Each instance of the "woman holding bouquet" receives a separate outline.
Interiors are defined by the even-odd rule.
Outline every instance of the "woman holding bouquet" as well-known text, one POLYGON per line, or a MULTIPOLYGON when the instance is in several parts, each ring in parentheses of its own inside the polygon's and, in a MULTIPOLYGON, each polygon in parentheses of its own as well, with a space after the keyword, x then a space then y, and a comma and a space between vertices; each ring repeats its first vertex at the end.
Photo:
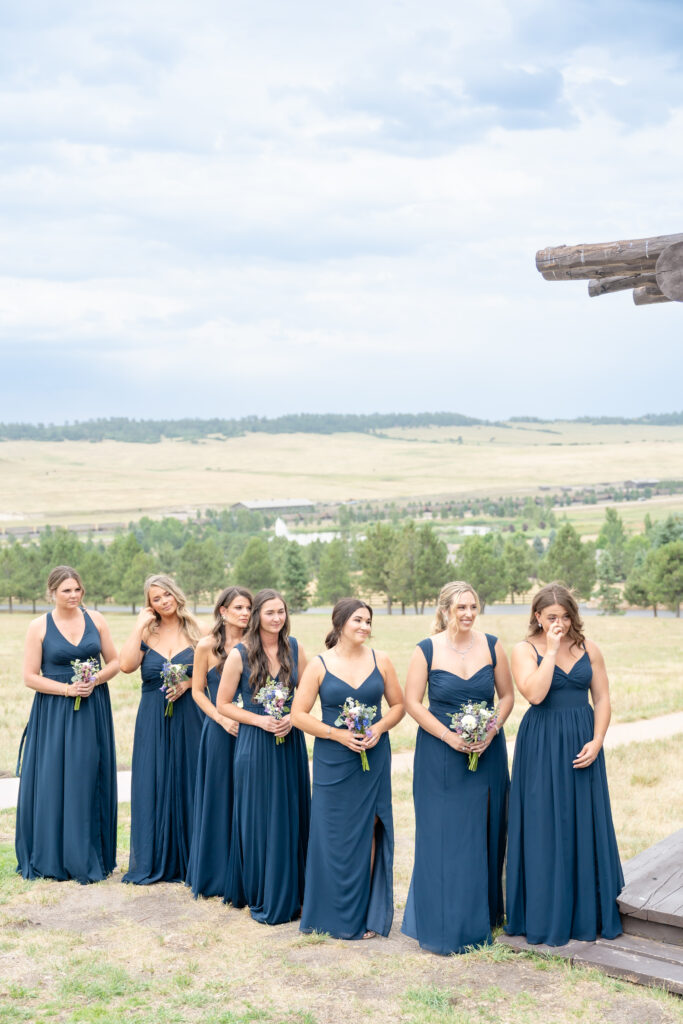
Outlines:
POLYGON ((510 801, 510 838, 507 867, 507 933, 525 935, 529 943, 564 945, 572 938, 591 942, 599 935, 614 939, 622 930, 616 899, 624 883, 612 820, 602 746, 611 716, 608 680, 603 657, 596 644, 585 638, 577 604, 569 589, 556 582, 543 587, 533 599, 528 636, 513 650, 512 665, 517 687, 531 705, 520 725, 515 750, 510 801))
POLYGON ((171 577, 154 574, 144 582, 145 605, 139 613, 135 628, 119 653, 121 670, 129 674, 141 668, 142 689, 135 727, 132 763, 130 855, 129 869, 122 881, 143 885, 161 881, 184 882, 187 872, 192 831, 195 778, 203 716, 190 695, 194 649, 201 636, 199 625, 187 608, 185 595, 171 577))
POLYGON ((514 704, 513 686, 506 656, 498 639, 473 628, 480 605, 475 590, 467 583, 458 581, 446 584, 440 592, 433 635, 419 643, 409 665, 406 686, 406 709, 419 725, 415 751, 413 788, 416 822, 415 863, 401 931, 417 940, 422 948, 441 955, 464 952, 468 948, 492 941, 492 929, 503 921, 502 871, 505 853, 507 804, 509 781, 506 746, 502 727, 514 704), (491 710, 496 693, 498 697, 497 715, 483 740, 469 744, 453 728, 453 719, 467 702, 483 703, 491 710), (469 754, 478 754, 477 770, 469 770, 469 754), (428 688, 429 707, 421 703, 428 688))
POLYGON ((67 566, 58 566, 49 574, 47 588, 55 609, 32 621, 27 632, 23 672, 25 685, 36 691, 26 732, 17 809, 15 844, 19 871, 24 878, 74 879, 82 883, 101 881, 113 871, 116 861, 117 800, 116 766, 113 724, 107 681, 119 671, 117 654, 106 621, 100 613, 83 609, 84 586, 78 572, 67 566))
POLYGON ((251 618, 242 642, 227 655, 216 702, 218 712, 240 724, 234 758, 234 794, 231 844, 224 898, 238 907, 249 905, 253 919, 266 924, 286 923, 299 915, 303 897, 304 876, 310 814, 310 785, 307 753, 303 734, 292 726, 287 702, 306 664, 305 652, 289 634, 289 618, 286 603, 277 590, 265 589, 254 596, 251 618))
POLYGON ((197 767, 192 838, 186 884, 190 886, 195 897, 223 895, 230 842, 233 796, 233 760, 238 723, 220 714, 215 706, 222 670, 229 651, 241 640, 250 618, 252 594, 244 588, 233 586, 223 590, 215 602, 213 632, 200 640, 195 651, 192 680, 192 697, 205 716, 201 736, 197 767))
POLYGON ((337 602, 332 612, 332 628, 325 641, 328 653, 313 660, 304 673, 291 711, 294 724, 316 737, 314 748, 312 814, 301 930, 326 932, 338 938, 359 939, 389 934, 393 918, 393 826, 391 792, 391 754, 388 733, 404 716, 402 692, 393 665, 386 655, 364 646, 372 631, 372 609, 362 600, 348 597, 337 602), (321 701, 322 721, 310 713, 318 695, 321 701), (360 723, 358 732, 340 722, 360 723), (382 716, 382 698, 389 706, 382 716))

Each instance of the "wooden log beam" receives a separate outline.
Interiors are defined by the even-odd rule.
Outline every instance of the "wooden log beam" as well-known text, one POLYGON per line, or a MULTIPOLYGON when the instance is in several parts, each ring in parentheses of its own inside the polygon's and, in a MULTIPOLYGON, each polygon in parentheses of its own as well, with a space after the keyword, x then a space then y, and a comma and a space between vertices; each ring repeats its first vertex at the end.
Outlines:
POLYGON ((636 287, 633 292, 633 300, 635 305, 640 306, 673 301, 662 293, 657 284, 648 284, 641 287, 636 287))
MULTIPOLYGON (((610 266, 627 270, 648 270, 656 264, 657 259, 666 248, 675 243, 683 241, 683 233, 611 242, 549 247, 538 251, 536 255, 536 267, 548 279, 562 280, 567 278, 566 271, 610 266)), ((616 270, 611 276, 617 276, 620 270, 616 270)), ((595 274, 587 274, 588 277, 599 276, 595 274)))
POLYGON ((588 288, 588 293, 590 297, 596 297, 605 294, 621 291, 648 284, 656 283, 656 278, 655 274, 638 273, 630 276, 618 276, 601 279, 594 279, 589 281, 588 288))
POLYGON ((683 242, 677 242, 666 248, 658 258, 656 266, 656 281, 663 294, 672 301, 683 301, 683 242))

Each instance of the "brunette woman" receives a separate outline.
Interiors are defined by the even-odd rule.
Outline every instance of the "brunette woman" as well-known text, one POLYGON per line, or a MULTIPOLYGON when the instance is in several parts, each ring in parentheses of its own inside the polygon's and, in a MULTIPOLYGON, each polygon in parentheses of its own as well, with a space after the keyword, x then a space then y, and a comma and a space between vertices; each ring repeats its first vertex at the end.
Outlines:
POLYGON ((194 820, 189 863, 186 881, 196 899, 199 894, 207 897, 223 895, 230 844, 233 792, 233 759, 238 723, 220 714, 215 705, 222 670, 229 651, 241 640, 250 618, 252 594, 244 588, 233 586, 221 591, 214 608, 214 624, 211 634, 201 639, 196 646, 192 679, 192 697, 205 716, 199 749, 194 804, 194 820))
POLYGON ((502 872, 505 852, 507 799, 509 783, 506 746, 502 726, 514 706, 513 685, 503 647, 495 637, 473 629, 480 602, 470 583, 458 581, 444 585, 439 596, 433 635, 419 643, 409 665, 405 695, 406 709, 419 725, 415 751, 413 787, 416 823, 415 862, 402 929, 425 949, 441 955, 465 952, 468 947, 492 942, 492 930, 503 921, 502 872), (458 713, 466 702, 485 703, 493 709, 496 693, 498 697, 496 725, 480 743, 468 744, 452 728, 452 715, 458 713), (476 771, 468 769, 470 752, 480 755, 476 771), (428 688, 429 707, 421 703, 428 688))
POLYGON ((512 667, 517 687, 531 705, 521 722, 515 746, 510 803, 510 832, 507 868, 507 933, 525 935, 528 942, 562 946, 572 939, 591 941, 598 935, 614 939, 622 930, 616 899, 624 883, 612 820, 602 746, 611 716, 608 679, 603 657, 597 645, 585 637, 577 603, 568 589, 558 582, 543 587, 533 599, 528 636, 513 650, 512 667))
POLYGON ((291 710, 294 724, 317 738, 314 746, 312 814, 301 930, 324 932, 343 939, 369 938, 390 933, 393 916, 393 826, 391 796, 391 754, 388 733, 404 716, 402 692, 393 666, 387 655, 364 646, 372 630, 372 608, 360 599, 348 598, 339 600, 332 611, 332 629, 324 640, 329 653, 319 656, 306 667, 291 710), (348 698, 370 709, 370 731, 364 735, 335 724, 348 698), (309 713, 318 695, 321 701, 322 721, 309 713), (367 770, 363 770, 361 752, 367 759, 367 770), (383 697, 389 707, 382 715, 383 697))
POLYGON ((135 727, 132 764, 130 862, 123 882, 146 884, 162 881, 181 882, 186 878, 191 840, 196 769, 203 717, 190 695, 194 649, 201 636, 199 625, 188 610, 185 596, 173 579, 165 575, 151 575, 144 583, 145 607, 141 609, 134 630, 120 652, 121 671, 128 673, 141 669, 142 689, 135 727), (178 666, 179 680, 163 690, 165 665, 178 666))
POLYGON ((47 585, 49 598, 54 601, 54 610, 32 621, 27 632, 23 672, 25 685, 36 691, 25 736, 24 755, 18 799, 15 843, 19 871, 25 879, 44 877, 59 880, 74 879, 82 883, 100 881, 113 871, 116 861, 117 798, 114 730, 107 682, 120 670, 117 655, 107 624, 100 612, 83 609, 84 587, 79 573, 67 566, 58 566, 50 573, 47 585), (72 682, 75 661, 92 663, 82 681, 72 682))
POLYGON ((218 712, 240 723, 234 758, 234 792, 231 848, 224 897, 238 907, 249 905, 253 919, 270 925, 290 921, 299 915, 302 902, 310 813, 310 785, 307 753, 303 734, 292 726, 290 714, 273 714, 257 699, 270 680, 292 693, 306 664, 305 652, 289 634, 289 618, 285 601, 277 591, 266 589, 255 594, 250 622, 243 641, 227 655, 217 698, 218 712), (242 708, 232 701, 241 698, 242 708))

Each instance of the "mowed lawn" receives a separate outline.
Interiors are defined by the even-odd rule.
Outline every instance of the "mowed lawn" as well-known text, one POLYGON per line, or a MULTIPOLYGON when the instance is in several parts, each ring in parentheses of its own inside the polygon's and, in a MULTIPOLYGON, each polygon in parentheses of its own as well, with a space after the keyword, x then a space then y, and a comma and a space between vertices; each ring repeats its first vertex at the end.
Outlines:
MULTIPOLYGON (((683 705, 683 686, 680 675, 681 621, 669 618, 592 616, 586 620, 589 635, 601 645, 605 656, 612 688, 613 721, 621 722, 656 716, 680 709, 683 705)), ((24 613, 0 614, 3 656, 0 672, 0 772, 13 775, 20 738, 30 710, 33 692, 23 685, 21 671, 24 636, 31 616, 24 613)), ((430 633, 432 616, 376 615, 372 645, 387 652, 395 663, 402 685, 416 642, 430 633)), ((110 684, 116 733, 119 768, 130 768, 134 725, 140 689, 139 673, 128 676, 120 674, 110 684)), ((293 616, 292 633, 299 638, 309 658, 322 651, 330 619, 318 613, 293 616)), ((525 634, 528 620, 522 614, 482 615, 478 621, 479 628, 498 636, 508 652, 525 634)), ((393 750, 412 749, 416 727, 407 717, 392 734, 393 750)), ((121 645, 134 625, 134 616, 126 614, 107 615, 116 644, 121 645)), ((527 704, 518 694, 516 705, 506 730, 508 736, 513 735, 527 704)))
POLYGON ((502 426, 440 427, 391 430, 380 436, 366 434, 292 435, 253 434, 226 440, 208 439, 196 442, 166 441, 156 444, 12 441, 0 443, 0 467, 4 484, 0 498, 0 525, 50 523, 55 525, 127 522, 143 515, 229 505, 234 502, 261 499, 306 498, 316 501, 389 500, 414 497, 536 493, 540 486, 556 488, 648 478, 677 479, 683 462, 683 426, 669 426, 514 423, 502 426))

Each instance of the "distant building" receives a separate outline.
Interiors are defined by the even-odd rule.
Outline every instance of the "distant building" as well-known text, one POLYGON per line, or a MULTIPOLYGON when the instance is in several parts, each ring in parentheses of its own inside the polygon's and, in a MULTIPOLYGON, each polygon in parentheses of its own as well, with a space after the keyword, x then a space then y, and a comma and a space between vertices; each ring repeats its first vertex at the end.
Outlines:
POLYGON ((292 514, 310 512, 315 509, 315 503, 308 499, 281 499, 277 500, 269 500, 238 502, 232 505, 232 509, 244 509, 253 512, 263 512, 275 514, 292 514))

